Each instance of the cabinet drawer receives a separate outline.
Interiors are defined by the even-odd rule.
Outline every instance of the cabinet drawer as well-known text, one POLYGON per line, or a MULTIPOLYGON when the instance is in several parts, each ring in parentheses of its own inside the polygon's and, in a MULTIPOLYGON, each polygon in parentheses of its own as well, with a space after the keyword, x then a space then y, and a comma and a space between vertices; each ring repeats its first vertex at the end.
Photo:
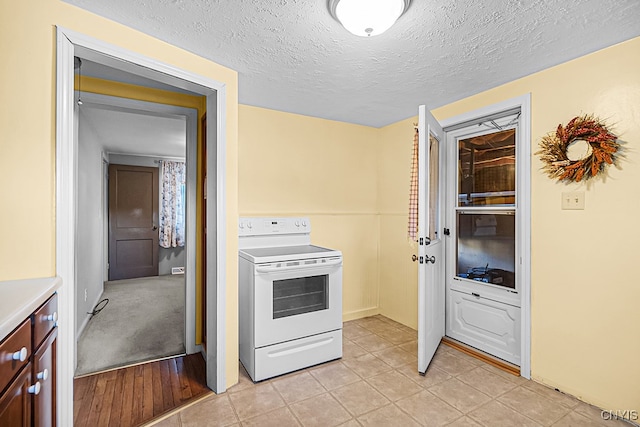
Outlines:
POLYGON ((33 341, 34 351, 38 347, 51 330, 55 327, 58 318, 57 311, 57 294, 54 294, 50 299, 34 312, 33 317, 33 341))
POLYGON ((26 365, 31 354, 31 323, 28 318, 22 324, 0 343, 0 390, 4 390, 9 383, 15 376, 22 367, 26 365))

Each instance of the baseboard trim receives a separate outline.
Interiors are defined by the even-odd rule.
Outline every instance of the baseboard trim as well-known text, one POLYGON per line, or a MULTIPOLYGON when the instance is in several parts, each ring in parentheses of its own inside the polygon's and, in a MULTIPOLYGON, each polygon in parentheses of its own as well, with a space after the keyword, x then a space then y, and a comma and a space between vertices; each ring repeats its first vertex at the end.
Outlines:
MULTIPOLYGON (((89 313, 86 313, 82 324, 78 332, 77 332, 74 346, 77 346, 77 343, 86 327, 91 319, 93 315, 89 313)), ((93 310, 94 309, 101 299, 103 294, 104 294, 104 283, 103 286, 102 290, 94 302, 95 303, 91 306, 93 310)))
POLYGON ((347 321, 354 320, 379 314, 379 307, 371 307, 369 308, 353 311, 347 313, 343 313, 343 321, 347 321))
POLYGON ((509 363, 474 348, 451 338, 445 336, 442 338, 442 342, 447 345, 470 356, 480 360, 515 376, 520 376, 520 367, 509 363))

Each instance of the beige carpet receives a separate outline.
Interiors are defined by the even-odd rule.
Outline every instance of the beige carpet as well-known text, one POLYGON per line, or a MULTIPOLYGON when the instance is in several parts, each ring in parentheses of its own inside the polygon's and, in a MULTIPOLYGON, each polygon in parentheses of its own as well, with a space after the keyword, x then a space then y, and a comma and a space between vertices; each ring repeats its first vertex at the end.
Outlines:
POLYGON ((76 375, 81 375, 173 355, 184 354, 185 283, 183 275, 173 275, 106 282, 102 299, 109 298, 109 303, 101 312, 93 316, 84 330, 77 344, 77 353, 78 363, 76 375))

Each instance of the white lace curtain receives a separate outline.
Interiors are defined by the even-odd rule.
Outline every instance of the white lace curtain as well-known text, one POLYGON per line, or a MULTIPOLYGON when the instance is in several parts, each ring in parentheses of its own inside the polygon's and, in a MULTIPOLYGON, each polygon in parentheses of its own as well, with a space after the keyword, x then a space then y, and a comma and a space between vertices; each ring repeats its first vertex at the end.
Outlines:
POLYGON ((185 243, 185 206, 186 202, 185 193, 185 163, 173 161, 160 161, 160 174, 161 178, 160 187, 161 206, 160 215, 159 242, 160 246, 165 248, 178 247, 183 247, 185 243))

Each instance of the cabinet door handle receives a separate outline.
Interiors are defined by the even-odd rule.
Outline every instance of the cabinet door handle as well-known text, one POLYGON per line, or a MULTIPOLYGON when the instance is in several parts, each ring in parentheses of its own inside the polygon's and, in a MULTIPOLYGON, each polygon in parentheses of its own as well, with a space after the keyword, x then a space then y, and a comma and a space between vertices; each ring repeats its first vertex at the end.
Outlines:
POLYGON ((45 381, 47 380, 49 376, 49 372, 46 368, 42 371, 37 373, 36 378, 40 380, 45 381))
POLYGON ((45 319, 46 321, 57 322, 58 318, 58 316, 57 311, 53 313, 45 316, 45 319))
POLYGON ((40 393, 41 389, 41 385, 39 381, 37 382, 26 390, 31 394, 37 395, 40 393))
POLYGON ((26 347, 22 347, 19 351, 14 352, 12 355, 12 360, 20 360, 18 361, 23 362, 26 360, 28 352, 26 347))

